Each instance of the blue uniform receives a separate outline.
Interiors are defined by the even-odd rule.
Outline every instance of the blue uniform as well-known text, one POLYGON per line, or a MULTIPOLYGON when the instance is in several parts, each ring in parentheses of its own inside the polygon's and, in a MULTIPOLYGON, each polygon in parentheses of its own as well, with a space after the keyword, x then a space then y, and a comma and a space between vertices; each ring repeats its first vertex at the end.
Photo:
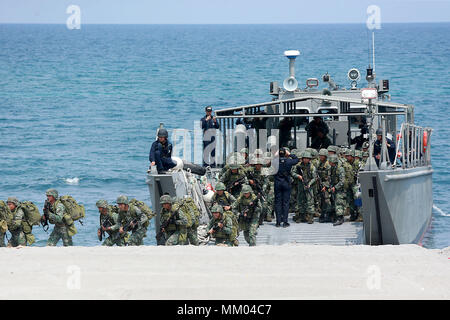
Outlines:
MULTIPOLYGON (((206 120, 206 116, 202 118, 201 119, 201 125, 203 132, 204 135, 206 131, 210 129, 219 129, 219 124, 218 120, 214 121, 212 117, 208 120, 206 120)), ((214 167, 215 165, 215 149, 212 149, 210 153, 211 157, 206 157, 208 158, 210 163, 206 163, 204 155, 203 156, 203 166, 208 166, 214 167)), ((215 137, 213 135, 209 141, 203 141, 203 150, 211 143, 215 141, 215 137)))
POLYGON ((291 168, 299 162, 299 159, 295 155, 291 155, 291 158, 284 157, 284 158, 275 159, 274 161, 279 161, 279 166, 277 174, 274 177, 274 185, 275 201, 274 205, 275 209, 277 224, 283 222, 287 223, 289 210, 289 205, 291 193, 291 183, 290 176, 291 168))
MULTIPOLYGON (((394 142, 391 139, 387 138, 386 139, 386 144, 391 146, 389 147, 387 147, 388 154, 390 162, 393 163, 395 159, 396 146, 394 142)), ((381 154, 382 141, 381 143, 381 141, 377 139, 374 144, 373 154, 374 158, 375 156, 381 154)), ((379 167, 379 160, 375 158, 377 164, 379 167)))
POLYGON ((176 164, 171 158, 172 148, 172 144, 168 140, 163 144, 157 140, 152 145, 150 150, 149 157, 150 162, 155 162, 157 167, 158 172, 167 170, 172 168, 176 166, 176 164))

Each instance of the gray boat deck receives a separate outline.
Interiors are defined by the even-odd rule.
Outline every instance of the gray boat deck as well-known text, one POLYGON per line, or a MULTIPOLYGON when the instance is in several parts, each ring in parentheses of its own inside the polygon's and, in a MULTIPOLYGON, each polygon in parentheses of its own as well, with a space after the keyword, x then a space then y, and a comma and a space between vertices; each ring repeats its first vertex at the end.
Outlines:
MULTIPOLYGON (((281 245, 291 243, 330 245, 354 245, 363 244, 363 226, 362 222, 349 222, 346 216, 345 221, 341 226, 335 226, 331 223, 319 223, 316 217, 314 224, 300 223, 295 223, 292 219, 292 214, 289 219, 290 226, 286 228, 280 227, 275 227, 275 221, 271 222, 264 222, 265 225, 259 226, 256 243, 258 245, 281 245)), ((247 245, 242 231, 238 238, 240 247, 247 245)))

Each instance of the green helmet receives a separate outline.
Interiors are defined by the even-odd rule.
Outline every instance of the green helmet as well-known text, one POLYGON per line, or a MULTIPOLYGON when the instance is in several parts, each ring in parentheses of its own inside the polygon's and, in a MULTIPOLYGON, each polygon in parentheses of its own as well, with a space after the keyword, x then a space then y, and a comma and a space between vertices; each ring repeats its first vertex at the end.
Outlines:
POLYGON ((96 203, 97 208, 108 208, 108 202, 106 200, 100 199, 102 200, 98 200, 96 203))
POLYGON ((310 152, 306 150, 302 153, 301 157, 302 155, 302 158, 307 158, 311 159, 312 157, 311 152, 310 152))
POLYGON ((10 197, 7 199, 7 203, 12 203, 16 206, 20 205, 19 204, 19 200, 15 197, 10 197))
POLYGON ((236 169, 239 169, 240 165, 237 163, 230 163, 229 165, 230 169, 234 169, 232 170, 236 169))
POLYGON ((328 154, 328 150, 323 148, 319 150, 319 156, 326 156, 327 158, 328 154))
POLYGON ((128 197, 124 195, 121 195, 117 198, 116 203, 119 204, 129 204, 129 202, 128 197))
POLYGON ((56 200, 58 197, 58 191, 55 189, 49 189, 46 191, 46 195, 49 196, 53 196, 56 200))
POLYGON ((171 197, 169 196, 171 195, 164 195, 160 197, 160 204, 168 204, 166 203, 172 204, 172 202, 173 202, 171 197))
POLYGON ((339 159, 338 161, 338 156, 334 154, 328 156, 328 161, 331 163, 338 163, 339 159))
POLYGON ((256 156, 256 155, 263 156, 264 154, 264 153, 261 149, 257 148, 259 149, 254 149, 256 150, 252 153, 256 156))
POLYGON ((249 152, 248 148, 242 148, 240 151, 241 154, 244 153, 248 154, 249 152))
POLYGON ((362 152, 359 150, 355 150, 354 158, 355 157, 361 158, 362 156, 362 152))
POLYGON ((223 213, 223 209, 222 206, 221 206, 217 204, 213 205, 211 209, 211 213, 213 213, 218 212, 222 214, 223 213))
POLYGON ((345 153, 345 156, 354 156, 354 150, 348 149, 347 149, 345 153))
POLYGON ((369 147, 369 142, 367 141, 365 141, 362 146, 363 149, 368 149, 369 147))
POLYGON ((218 182, 215 187, 215 190, 218 191, 225 191, 226 189, 226 187, 224 183, 220 182, 218 182))
POLYGON ((252 188, 248 185, 246 184, 242 186, 242 193, 248 193, 252 192, 252 188))
POLYGON ((311 154, 312 158, 317 158, 319 154, 317 150, 316 149, 312 149, 311 154))
POLYGON ((327 151, 329 152, 333 152, 337 154, 338 150, 338 147, 333 145, 329 145, 331 146, 328 146, 327 151))
POLYGON ((167 139, 168 135, 168 131, 164 128, 160 128, 158 131, 157 136, 160 137, 166 137, 167 139))
POLYGON ((345 147, 341 147, 339 150, 339 154, 341 155, 345 155, 347 148, 345 147))

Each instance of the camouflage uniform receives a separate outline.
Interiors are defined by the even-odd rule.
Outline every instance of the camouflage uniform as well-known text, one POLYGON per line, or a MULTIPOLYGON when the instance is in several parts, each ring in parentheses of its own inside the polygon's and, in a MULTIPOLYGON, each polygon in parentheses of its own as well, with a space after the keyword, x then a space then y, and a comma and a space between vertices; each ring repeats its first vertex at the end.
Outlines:
MULTIPOLYGON (((319 190, 319 186, 316 182, 313 186, 314 203, 315 213, 314 211, 314 216, 320 216, 321 208, 321 198, 319 190)), ((310 150, 312 158, 311 161, 312 165, 317 169, 320 161, 319 162, 318 154, 317 150, 313 148, 309 148, 306 150, 310 150)))
POLYGON ((124 228, 133 220, 137 220, 137 227, 130 236, 127 244, 130 246, 136 246, 143 245, 143 239, 146 235, 148 224, 148 219, 147 215, 142 212, 139 208, 131 204, 126 196, 122 195, 117 198, 117 204, 128 204, 128 211, 123 211, 119 209, 118 215, 119 215, 120 226, 124 228))
POLYGON ((345 176, 345 171, 344 167, 340 164, 338 159, 336 155, 334 155, 329 157, 329 162, 335 164, 330 166, 330 189, 332 203, 332 207, 334 207, 335 214, 338 222, 341 218, 343 220, 344 215, 346 207, 346 202, 345 198, 346 196, 344 188, 345 176), (334 194, 331 190, 333 188, 335 189, 334 194))
MULTIPOLYGON (((348 161, 345 161, 343 166, 345 171, 345 176, 344 187, 346 198, 346 206, 349 210, 351 217, 354 217, 356 213, 356 209, 354 201, 354 190, 356 182, 356 179, 353 166, 353 160, 352 162, 348 161)), ((346 155, 351 155, 354 153, 350 150, 347 150, 346 155)))
MULTIPOLYGON (((182 210, 177 210, 175 215, 174 217, 174 221, 175 229, 168 238, 165 244, 166 246, 177 245, 187 245, 188 243, 187 231, 188 219, 185 214, 182 210)), ((169 213, 172 214, 173 212, 169 213)))
MULTIPOLYGON (((319 221, 322 222, 329 222, 330 213, 331 209, 331 199, 329 191, 330 185, 330 171, 331 167, 328 161, 326 159, 323 163, 320 159, 317 168, 317 176, 318 180, 317 182, 320 201, 320 209, 321 215, 319 221), (325 187, 325 191, 321 190, 325 187)), ((319 155, 327 157, 329 152, 325 149, 321 149, 319 155)))
POLYGON ((214 205, 211 210, 213 212, 220 212, 220 215, 218 219, 215 219, 214 216, 209 221, 207 229, 210 230, 214 227, 219 223, 223 224, 223 228, 220 228, 212 234, 215 239, 215 244, 221 244, 229 246, 233 246, 234 244, 230 239, 232 232, 233 227, 233 223, 230 215, 224 215, 222 207, 218 205, 214 205))
POLYGON ((56 201, 51 207, 49 214, 49 222, 52 224, 56 224, 47 242, 47 246, 55 246, 61 238, 64 246, 72 246, 73 244, 72 238, 69 234, 64 218, 65 212, 65 207, 60 201, 56 201))
POLYGON ((234 204, 233 208, 235 212, 239 212, 239 227, 241 231, 244 231, 244 235, 245 239, 250 246, 256 246, 256 237, 257 229, 259 225, 259 216, 261 213, 262 208, 261 207, 260 202, 257 197, 252 191, 251 187, 245 184, 242 188, 242 192, 234 204), (248 213, 250 217, 244 217, 244 212, 252 203, 254 204, 253 209, 250 209, 249 213, 248 213), (247 199, 243 193, 250 193, 250 195, 247 199))
POLYGON ((24 232, 23 233, 22 221, 25 217, 24 212, 20 207, 19 201, 16 198, 12 197, 7 199, 7 203, 14 203, 16 207, 12 212, 11 210, 12 219, 8 225, 8 229, 11 234, 11 238, 9 241, 9 245, 15 247, 20 245, 25 247, 26 243, 26 238, 24 232))
MULTIPOLYGON (((314 201, 313 188, 317 178, 316 168, 311 163, 305 164, 301 161, 296 165, 292 167, 291 172, 291 176, 299 181, 299 184, 297 198, 298 211, 294 217, 294 222, 304 222, 313 223, 314 214, 315 210, 314 205, 314 201), (303 181, 299 180, 298 175, 303 176, 303 181)), ((311 159, 311 154, 307 151, 305 151, 302 156, 302 158, 307 158, 311 159)))
POLYGON ((220 182, 224 183, 227 188, 228 193, 229 191, 236 199, 239 195, 243 184, 247 184, 248 182, 245 170, 243 166, 234 164, 230 164, 230 170, 227 171, 221 178, 220 182), (237 169, 237 172, 235 173, 232 172, 232 169, 237 169), (240 181, 238 185, 234 185, 238 180, 240 181))
MULTIPOLYGON (((10 212, 5 203, 4 206, 0 207, 0 222, 4 228, 7 229, 7 226, 10 219, 9 216, 10 212)), ((6 232, 4 232, 2 231, 4 230, 0 231, 0 247, 4 247, 6 246, 5 242, 5 238, 6 232)), ((3 201, 2 204, 4 203, 3 201)))
POLYGON ((100 228, 106 222, 104 221, 109 221, 110 226, 110 230, 104 231, 108 234, 108 238, 106 238, 102 244, 104 246, 113 246, 115 245, 120 246, 124 246, 127 244, 126 240, 128 237, 128 233, 120 234, 119 230, 121 225, 120 224, 120 220, 118 212, 119 211, 117 207, 108 205, 107 200, 99 200, 96 204, 97 208, 101 207, 107 209, 108 211, 107 215, 100 214, 100 228))
MULTIPOLYGON (((259 224, 262 225, 264 220, 268 214, 269 210, 267 203, 267 197, 264 189, 266 177, 262 174, 262 170, 259 170, 255 167, 250 167, 247 171, 247 178, 250 182, 250 180, 254 179, 254 185, 250 184, 251 187, 254 193, 257 195, 261 205, 261 211, 259 220, 259 224), (260 192, 257 191, 260 190, 260 192)), ((253 164, 263 164, 262 159, 256 158, 253 164)))

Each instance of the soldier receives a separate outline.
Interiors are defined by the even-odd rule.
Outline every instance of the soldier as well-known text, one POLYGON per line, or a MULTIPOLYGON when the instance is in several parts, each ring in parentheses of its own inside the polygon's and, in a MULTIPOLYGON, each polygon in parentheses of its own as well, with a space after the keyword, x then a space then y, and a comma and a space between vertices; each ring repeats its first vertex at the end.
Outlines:
POLYGON ((336 226, 342 224, 344 221, 344 215, 346 206, 344 185, 345 177, 345 170, 339 162, 337 155, 331 155, 327 158, 330 165, 330 191, 332 207, 334 207, 336 217, 335 221, 333 225, 336 226))
POLYGON ((236 201, 233 207, 234 211, 239 213, 239 227, 240 231, 244 231, 244 235, 245 239, 250 246, 256 246, 256 234, 259 222, 259 216, 261 212, 261 207, 259 201, 257 197, 252 191, 251 187, 247 184, 242 187, 242 191, 240 195, 236 201))
POLYGON ((263 187, 264 192, 266 196, 266 202, 268 210, 265 219, 268 222, 272 222, 273 213, 274 209, 274 175, 273 173, 275 169, 271 167, 271 163, 272 157, 270 152, 267 152, 264 159, 266 166, 261 171, 265 178, 265 183, 263 187))
POLYGON ((209 229, 208 234, 214 236, 216 245, 233 246, 233 244, 230 240, 232 232, 232 226, 233 228, 232 220, 229 215, 224 216, 222 206, 215 204, 211 210, 213 216, 209 223, 207 228, 209 229))
POLYGON ((353 154, 354 154, 352 150, 348 149, 346 152, 346 158, 348 160, 344 163, 345 177, 344 187, 346 194, 346 205, 349 210, 350 216, 350 221, 355 221, 357 218, 357 213, 356 208, 354 202, 354 190, 356 183, 356 177, 353 166, 354 160, 353 154))
POLYGON ((8 223, 10 220, 11 214, 10 216, 10 211, 7 205, 2 201, 0 201, 0 247, 5 247, 5 241, 4 241, 6 233, 8 229, 8 223))
POLYGON ((221 182, 225 184, 227 191, 230 192, 236 199, 239 195, 243 184, 247 184, 248 182, 245 171, 244 167, 236 162, 233 162, 229 164, 230 169, 221 177, 221 182))
POLYGON ((100 200, 96 202, 96 205, 100 214, 100 227, 97 234, 100 240, 105 232, 109 235, 107 239, 106 238, 102 244, 104 246, 111 246, 115 245, 120 246, 125 246, 128 233, 122 233, 121 235, 119 231, 120 227, 120 221, 118 212, 118 208, 114 208, 113 206, 110 206, 106 200, 100 200))
POLYGON ((20 208, 18 199, 14 197, 7 198, 7 205, 12 215, 12 219, 8 225, 8 229, 12 236, 7 246, 17 247, 18 246, 26 246, 26 239, 25 235, 23 231, 22 221, 25 217, 24 215, 24 211, 20 208))
POLYGON ((203 131, 203 139, 207 139, 203 141, 203 166, 205 167, 209 165, 211 167, 215 167, 215 148, 212 148, 208 155, 207 153, 208 151, 206 150, 209 144, 214 143, 216 130, 220 128, 219 122, 217 121, 216 117, 212 115, 212 106, 208 106, 204 109, 206 114, 201 120, 201 127, 203 131))
POLYGON ((330 144, 331 146, 331 141, 327 136, 326 130, 324 128, 320 128, 317 132, 317 136, 311 140, 311 146, 312 148, 317 150, 318 149, 324 148, 326 149, 330 144))
POLYGON ((56 189, 49 189, 46 191, 47 201, 49 204, 49 210, 48 215, 50 224, 56 224, 47 242, 47 246, 55 246, 61 238, 64 246, 73 246, 72 236, 77 232, 73 222, 69 214, 67 216, 65 207, 61 201, 59 201, 58 192, 56 189))
POLYGON ((265 177, 262 173, 263 160, 260 158, 255 158, 252 162, 252 166, 247 171, 247 178, 250 185, 253 191, 257 196, 260 201, 262 209, 259 219, 259 225, 263 225, 263 221, 267 215, 268 209, 266 202, 266 197, 263 188, 265 184, 265 177))
POLYGON ((211 209, 212 211, 212 207, 216 204, 218 204, 226 211, 230 211, 236 199, 233 195, 226 191, 225 185, 221 182, 218 182, 215 187, 215 192, 211 200, 211 209))
POLYGON ((291 169, 291 176, 295 179, 299 180, 298 192, 297 196, 298 212, 294 217, 294 221, 298 223, 301 222, 307 222, 311 225, 314 221, 314 199, 313 190, 317 175, 315 167, 311 163, 312 156, 310 152, 304 151, 302 155, 302 161, 291 169))
POLYGON ((187 245, 188 243, 187 231, 188 219, 183 211, 184 210, 179 210, 173 206, 173 202, 172 198, 168 195, 164 195, 160 198, 160 202, 163 206, 163 209, 161 213, 161 226, 165 226, 167 223, 167 229, 162 227, 162 232, 166 234, 166 239, 165 246, 180 245, 187 245))
POLYGON ((331 222, 330 212, 331 210, 331 203, 329 190, 330 186, 330 165, 327 160, 328 154, 328 149, 321 149, 319 152, 319 163, 316 169, 317 171, 317 182, 319 194, 320 202, 320 210, 321 214, 319 218, 319 222, 331 222))
POLYGON ((116 201, 119 208, 119 212, 118 212, 120 224, 119 231, 120 235, 124 237, 128 231, 133 231, 128 241, 127 245, 132 246, 136 246, 143 245, 143 239, 146 235, 148 224, 148 217, 137 207, 129 203, 128 197, 124 195, 120 195, 116 201))
POLYGON ((152 166, 156 165, 158 174, 165 174, 167 170, 168 170, 176 166, 176 163, 171 159, 172 149, 172 144, 168 140, 168 133, 166 129, 160 128, 157 133, 158 139, 154 141, 151 147, 149 155, 149 160, 152 166))
MULTIPOLYGON (((314 209, 315 207, 314 217, 320 217, 321 207, 321 200, 319 191, 319 187, 318 183, 315 183, 312 189, 313 190, 314 200, 314 209)), ((318 151, 314 148, 307 148, 306 150, 310 152, 312 157, 311 162, 311 164, 316 168, 316 170, 319 165, 320 160, 319 159, 319 155, 318 151)))
MULTIPOLYGON (((175 214, 174 210, 172 208, 173 201, 170 195, 164 195, 160 197, 160 203, 162 206, 160 214, 160 219, 161 231, 159 234, 163 236, 162 241, 165 244, 170 237, 174 234, 177 229, 174 218, 175 214)), ((158 239, 158 234, 157 236, 158 239)))

